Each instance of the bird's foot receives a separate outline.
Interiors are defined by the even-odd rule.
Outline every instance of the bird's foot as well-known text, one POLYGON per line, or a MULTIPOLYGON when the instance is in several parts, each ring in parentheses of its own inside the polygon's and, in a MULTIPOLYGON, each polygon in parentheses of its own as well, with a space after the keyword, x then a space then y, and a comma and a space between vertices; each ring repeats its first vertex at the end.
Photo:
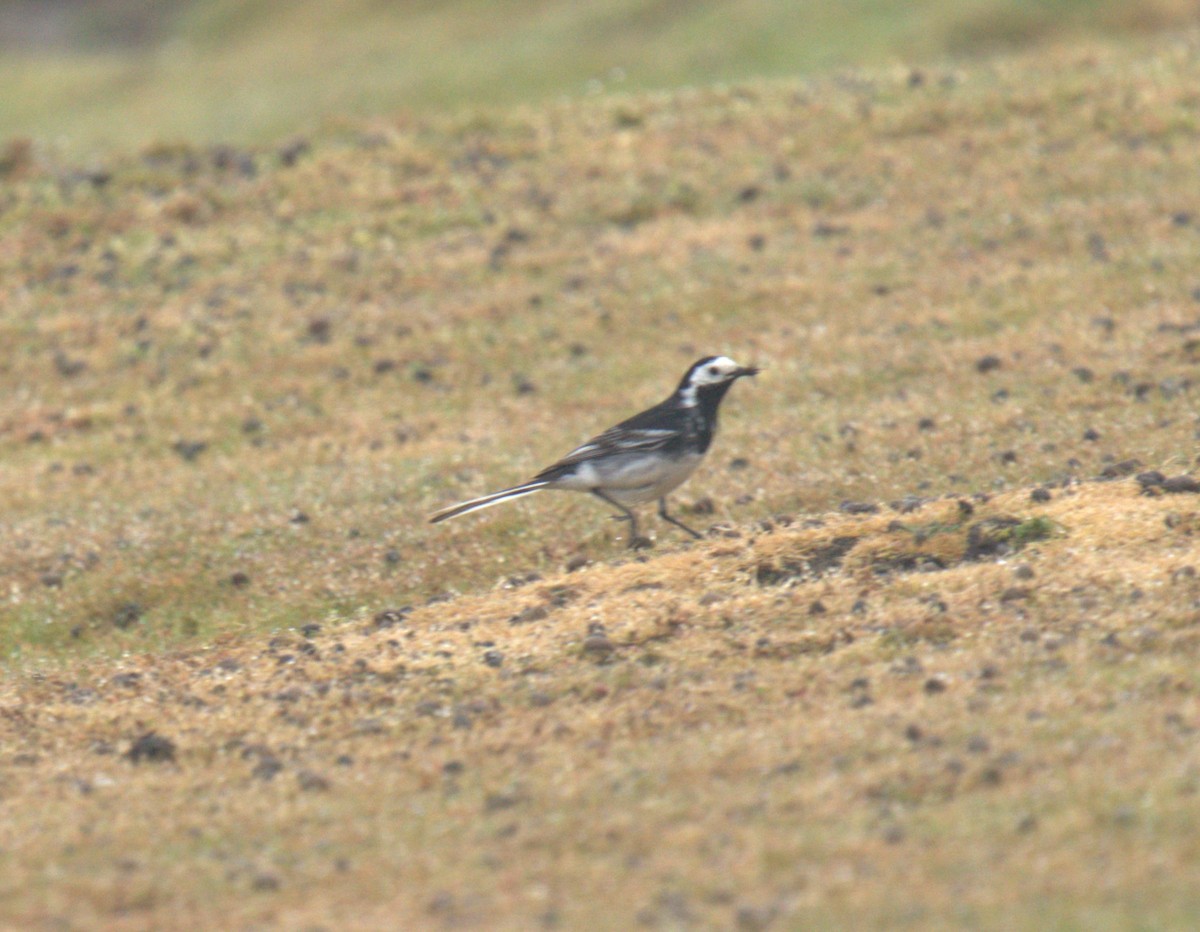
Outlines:
POLYGON ((629 548, 633 550, 653 549, 654 542, 648 537, 634 535, 629 539, 629 548))

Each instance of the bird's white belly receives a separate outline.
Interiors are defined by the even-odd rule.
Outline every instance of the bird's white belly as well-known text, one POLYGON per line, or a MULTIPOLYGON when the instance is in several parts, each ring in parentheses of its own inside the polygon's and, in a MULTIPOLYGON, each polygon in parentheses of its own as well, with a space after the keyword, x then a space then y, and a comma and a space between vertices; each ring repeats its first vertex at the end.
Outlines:
POLYGON ((638 504, 657 500, 668 494, 680 485, 690 476, 702 459, 701 454, 690 454, 668 459, 652 456, 633 456, 614 458, 600 464, 588 462, 581 463, 571 477, 564 477, 555 483, 556 487, 584 491, 598 489, 611 498, 624 505, 638 504))

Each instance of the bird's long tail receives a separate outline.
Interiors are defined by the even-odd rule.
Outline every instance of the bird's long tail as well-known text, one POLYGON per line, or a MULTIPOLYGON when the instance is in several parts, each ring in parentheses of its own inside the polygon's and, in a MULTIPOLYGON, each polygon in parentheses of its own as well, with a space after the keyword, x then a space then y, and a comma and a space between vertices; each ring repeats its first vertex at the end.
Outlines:
POLYGON ((551 483, 536 480, 484 496, 459 503, 439 510, 430 516, 429 523, 436 523, 513 499, 527 495, 547 487, 551 483))

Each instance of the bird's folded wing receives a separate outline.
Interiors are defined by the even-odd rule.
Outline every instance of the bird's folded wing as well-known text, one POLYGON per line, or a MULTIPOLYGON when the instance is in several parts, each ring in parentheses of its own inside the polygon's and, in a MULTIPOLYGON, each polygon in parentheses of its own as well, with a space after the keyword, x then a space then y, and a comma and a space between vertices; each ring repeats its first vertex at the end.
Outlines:
POLYGON ((678 436, 678 431, 666 429, 634 429, 618 426, 611 429, 585 443, 569 453, 557 462, 549 469, 557 469, 574 465, 592 459, 627 453, 648 453, 660 450, 678 436))

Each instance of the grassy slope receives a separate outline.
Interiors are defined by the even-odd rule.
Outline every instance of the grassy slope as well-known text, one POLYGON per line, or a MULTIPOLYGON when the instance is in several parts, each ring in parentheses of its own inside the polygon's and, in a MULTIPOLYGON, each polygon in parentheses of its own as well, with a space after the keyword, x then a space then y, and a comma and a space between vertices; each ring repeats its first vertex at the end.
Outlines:
POLYGON ((1139 495, 1136 482, 1066 483, 1132 457, 1172 473, 1191 465, 1200 105, 1194 36, 1140 48, 1072 48, 965 70, 930 69, 618 98, 469 117, 384 120, 321 138, 291 166, 275 152, 166 148, 87 177, 12 158, 0 206, 0 300, 8 355, 0 371, 5 649, 10 671, 0 694, 0 916, 17 925, 49 918, 146 926, 275 922, 565 923, 814 922, 1045 924, 1185 926, 1193 916, 1197 761, 1195 498, 1139 495), (694 548, 667 534, 647 560, 626 561, 615 528, 590 501, 549 497, 430 530, 419 517, 437 504, 518 478, 591 431, 659 396, 692 357, 716 349, 770 367, 757 384, 737 386, 713 460, 680 498, 712 497, 712 518, 736 529, 694 548), (1010 515, 1033 541, 1014 559, 963 560, 973 524, 1010 515), (131 764, 120 755, 147 728, 177 743, 175 765, 131 764), (862 518, 831 514, 846 499, 892 502, 907 494, 954 497, 862 518), (376 611, 448 591, 470 594, 422 606, 401 625, 368 634, 376 611), (999 491, 968 515, 957 496, 999 491), (1030 501, 1029 484, 1053 481, 1049 502, 1030 501), (561 567, 579 553, 597 562, 571 575, 561 567), (191 460, 173 448, 179 440, 208 444, 191 460), (321 622, 310 648, 293 629, 321 622))
MULTIPOLYGON (((187 6, 157 39, 138 48, 27 52, 22 44, 0 53, 0 138, 30 134, 52 147, 81 156, 166 138, 202 141, 263 141, 326 117, 553 99, 565 93, 576 98, 604 84, 636 90, 761 75, 779 75, 900 58, 923 60, 945 55, 971 56, 998 45, 1016 46, 1083 33, 1125 33, 1191 22, 1195 11, 1184 0, 1149 0, 1132 6, 1122 0, 1061 0, 1032 4, 1020 0, 924 1, 901 4, 880 0, 835 4, 789 0, 678 3, 667 0, 517 0, 387 4, 369 0, 200 0, 187 6)), ((79 31, 87 35, 87 5, 79 31)))

